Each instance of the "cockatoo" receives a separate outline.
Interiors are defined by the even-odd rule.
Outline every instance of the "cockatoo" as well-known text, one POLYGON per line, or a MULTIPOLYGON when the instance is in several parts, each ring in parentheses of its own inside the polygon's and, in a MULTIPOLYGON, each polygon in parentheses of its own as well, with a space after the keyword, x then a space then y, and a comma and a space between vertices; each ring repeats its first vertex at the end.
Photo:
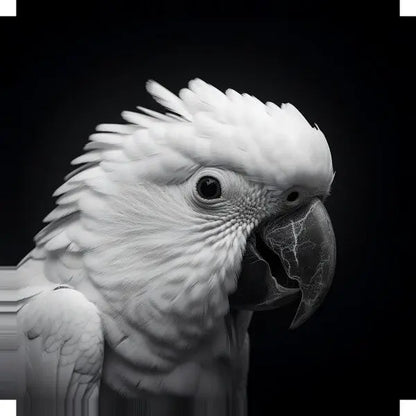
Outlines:
POLYGON ((87 152, 71 162, 80 167, 66 177, 66 182, 54 192, 58 206, 44 219, 48 224, 35 237, 36 246, 18 265, 16 272, 25 286, 32 288, 18 313, 18 325, 24 335, 26 368, 26 414, 59 415, 87 414, 182 415, 246 415, 246 385, 248 366, 249 342, 247 330, 253 311, 275 308, 301 298, 291 328, 301 325, 321 303, 332 281, 335 264, 335 238, 329 217, 323 203, 330 190, 334 175, 330 150, 324 135, 317 126, 313 127, 292 104, 275 105, 229 89, 224 93, 199 79, 193 79, 177 96, 152 80, 147 82, 147 91, 167 110, 164 114, 138 106, 139 112, 126 111, 121 114, 127 124, 99 124, 85 147, 87 152), (115 408, 122 398, 131 400, 121 413, 115 408))

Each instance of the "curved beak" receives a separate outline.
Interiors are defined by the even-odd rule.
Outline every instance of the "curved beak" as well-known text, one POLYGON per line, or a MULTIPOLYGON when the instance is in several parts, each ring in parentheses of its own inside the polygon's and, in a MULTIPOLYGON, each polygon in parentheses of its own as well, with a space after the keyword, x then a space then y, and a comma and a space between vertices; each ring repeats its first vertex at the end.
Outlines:
POLYGON ((331 285, 334 273, 336 260, 336 248, 335 237, 329 216, 323 204, 320 199, 315 198, 307 205, 302 207, 289 215, 272 219, 263 224, 256 232, 257 238, 261 238, 273 255, 279 259, 282 267, 272 275, 270 264, 275 261, 266 261, 258 247, 254 235, 249 238, 243 260, 237 290, 229 297, 231 306, 238 309, 261 310, 277 308, 296 298, 301 291, 301 300, 290 327, 295 328, 299 326, 309 318, 321 304, 331 285), (297 282, 298 288, 288 288, 277 282, 287 279, 297 282))

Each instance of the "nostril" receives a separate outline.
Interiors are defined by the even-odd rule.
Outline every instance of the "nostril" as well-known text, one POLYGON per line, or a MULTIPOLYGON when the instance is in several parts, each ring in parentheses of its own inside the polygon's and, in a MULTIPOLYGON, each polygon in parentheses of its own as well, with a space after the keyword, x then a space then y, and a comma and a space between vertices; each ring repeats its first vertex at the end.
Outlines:
POLYGON ((288 202, 295 202, 299 197, 299 192, 295 191, 291 192, 287 195, 287 198, 286 198, 288 202))

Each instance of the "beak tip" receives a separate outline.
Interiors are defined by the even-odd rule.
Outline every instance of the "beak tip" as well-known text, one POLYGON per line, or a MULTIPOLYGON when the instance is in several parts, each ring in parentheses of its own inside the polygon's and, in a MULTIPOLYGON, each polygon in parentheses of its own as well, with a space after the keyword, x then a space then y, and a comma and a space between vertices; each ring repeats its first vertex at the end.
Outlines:
POLYGON ((289 327, 289 330, 294 330, 300 327, 307 319, 308 318, 301 317, 297 317, 295 316, 292 321, 289 327))

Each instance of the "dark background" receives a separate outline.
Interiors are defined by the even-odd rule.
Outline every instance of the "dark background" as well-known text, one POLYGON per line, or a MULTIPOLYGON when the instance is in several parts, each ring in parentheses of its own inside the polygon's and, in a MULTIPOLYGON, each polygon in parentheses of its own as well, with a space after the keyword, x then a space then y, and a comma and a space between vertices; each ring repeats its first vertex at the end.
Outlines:
POLYGON ((68 7, 46 18, 41 18, 42 10, 19 4, 18 18, 0 18, 1 59, 0 118, 0 265, 14 265, 31 249, 33 236, 42 226, 41 220, 55 206, 51 195, 70 170, 69 162, 81 153, 89 135, 99 122, 121 122, 120 111, 140 105, 158 109, 144 90, 145 81, 152 77, 176 93, 190 78, 199 77, 223 90, 229 87, 255 95, 262 101, 291 102, 299 108, 310 122, 316 122, 325 134, 331 147, 336 177, 327 207, 333 222, 338 244, 338 262, 334 284, 324 304, 312 319, 297 330, 286 330, 294 311, 292 306, 280 311, 256 313, 251 328, 251 365, 249 383, 249 415, 332 414, 340 407, 353 414, 398 414, 398 398, 416 398, 415 383, 407 380, 406 374, 414 375, 414 359, 405 346, 415 322, 407 304, 401 304, 404 287, 399 256, 402 240, 397 220, 404 195, 398 191, 402 149, 408 149, 400 132, 403 96, 407 93, 404 79, 410 72, 407 62, 414 49, 416 19, 398 18, 398 4, 377 14, 345 10, 319 10, 317 6, 283 5, 272 13, 270 4, 244 9, 251 18, 243 18, 218 2, 208 5, 228 18, 191 18, 191 11, 205 14, 192 3, 179 10, 177 4, 147 3, 140 11, 129 7, 113 9, 104 0, 87 18, 68 7))

